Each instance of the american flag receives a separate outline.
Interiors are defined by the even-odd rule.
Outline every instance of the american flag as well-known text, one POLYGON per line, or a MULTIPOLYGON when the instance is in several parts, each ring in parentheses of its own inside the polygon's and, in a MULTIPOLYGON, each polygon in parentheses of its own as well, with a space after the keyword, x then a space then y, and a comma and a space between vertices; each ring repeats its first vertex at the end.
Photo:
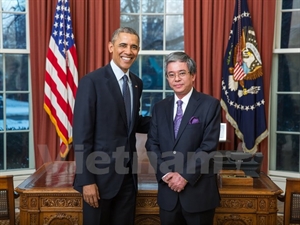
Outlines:
POLYGON ((55 127, 57 133, 60 138, 60 155, 63 159, 67 156, 72 142, 72 129, 73 111, 76 93, 78 85, 77 56, 73 32, 72 27, 72 23, 70 11, 69 0, 58 0, 54 20, 46 61, 46 66, 44 94, 44 108, 55 127))
POLYGON ((247 0, 236 0, 235 9, 228 43, 225 55, 224 57, 222 77, 222 96, 221 103, 222 107, 226 113, 226 118, 231 124, 235 128, 235 132, 238 138, 243 142, 242 147, 245 152, 254 153, 257 151, 257 146, 262 140, 268 136, 265 115, 265 103, 263 89, 263 75, 262 64, 259 52, 257 46, 256 38, 247 4, 247 0))

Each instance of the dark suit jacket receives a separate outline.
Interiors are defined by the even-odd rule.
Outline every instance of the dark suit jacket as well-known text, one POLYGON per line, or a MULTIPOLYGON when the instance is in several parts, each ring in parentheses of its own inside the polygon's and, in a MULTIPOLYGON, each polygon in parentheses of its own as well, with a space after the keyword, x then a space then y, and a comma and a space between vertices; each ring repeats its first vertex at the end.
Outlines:
MULTIPOLYGON (((122 94, 117 80, 109 63, 104 67, 98 69, 86 75, 80 80, 76 96, 74 111, 73 126, 73 141, 75 153, 76 165, 76 173, 74 181, 74 188, 82 193, 82 187, 85 185, 96 183, 99 189, 100 197, 105 199, 109 199, 115 196, 118 192, 122 183, 125 171, 124 168, 130 162, 131 164, 136 163, 136 157, 133 157, 136 150, 136 141, 135 132, 147 133, 149 125, 149 118, 143 118, 139 116, 140 98, 143 86, 141 80, 135 75, 130 73, 130 77, 132 84, 133 104, 131 128, 128 129, 124 102, 122 94)), ((136 184, 136 173, 134 179, 136 184)))
POLYGON ((158 203, 161 208, 168 211, 173 210, 178 200, 186 212, 199 212, 211 209, 219 206, 220 200, 216 179, 211 162, 212 154, 217 148, 220 130, 220 102, 216 99, 208 95, 193 90, 180 125, 176 141, 174 137, 173 115, 174 103, 174 96, 169 97, 156 104, 153 109, 151 124, 146 145, 146 147, 151 164, 157 172, 156 176, 158 183, 158 203), (184 190, 179 193, 172 191, 165 182, 160 179, 169 171, 175 172, 179 172, 188 182, 184 190))

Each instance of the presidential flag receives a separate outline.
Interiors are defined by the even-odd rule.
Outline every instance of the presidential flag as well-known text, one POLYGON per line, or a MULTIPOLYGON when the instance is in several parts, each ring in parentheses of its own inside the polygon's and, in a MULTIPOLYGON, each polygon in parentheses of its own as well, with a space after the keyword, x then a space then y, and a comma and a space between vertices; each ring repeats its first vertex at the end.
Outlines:
POLYGON ((236 0, 233 20, 228 43, 223 63, 222 78, 222 94, 221 105, 226 113, 226 118, 234 128, 237 136, 242 142, 242 147, 244 152, 255 153, 257 150, 257 146, 262 140, 268 136, 268 132, 266 127, 265 110, 265 103, 263 89, 263 74, 261 57, 257 48, 257 44, 254 30, 252 26, 251 18, 247 4, 247 0, 236 0))
POLYGON ((45 83, 44 92, 44 108, 55 127, 61 143, 60 150, 60 155, 63 159, 67 156, 72 142, 72 129, 73 111, 76 93, 78 85, 77 56, 73 32, 72 27, 72 23, 70 11, 69 0, 58 0, 49 46, 47 54, 46 63, 45 83))

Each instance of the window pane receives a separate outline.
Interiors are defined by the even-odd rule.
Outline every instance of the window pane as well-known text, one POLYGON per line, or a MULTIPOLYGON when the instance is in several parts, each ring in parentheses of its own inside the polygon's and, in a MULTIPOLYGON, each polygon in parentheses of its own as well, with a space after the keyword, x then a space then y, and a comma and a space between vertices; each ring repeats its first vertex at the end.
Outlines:
POLYGON ((163 13, 164 11, 164 1, 162 0, 142 0, 142 13, 163 13))
POLYGON ((18 54, 6 54, 5 57, 5 67, 6 87, 6 91, 27 91, 28 89, 28 55, 18 54))
POLYGON ((5 11, 11 11, 22 12, 26 11, 26 1, 24 0, 2 0, 2 10, 5 11))
POLYGON ((144 86, 144 89, 152 89, 150 90, 157 89, 162 89, 163 83, 163 56, 157 56, 151 55, 149 56, 143 56, 142 59, 142 78, 144 86))
POLYGON ((29 109, 28 94, 7 94, 6 103, 6 126, 7 130, 28 130, 29 128, 29 109))
POLYGON ((166 49, 169 50, 182 50, 184 49, 183 28, 183 16, 181 15, 175 16, 166 16, 166 49))
POLYGON ((279 96, 278 94, 277 115, 277 130, 280 131, 294 131, 299 132, 300 130, 300 103, 299 105, 300 99, 300 93, 299 95, 287 94, 280 94, 279 96))
POLYGON ((2 13, 3 25, 2 23, 3 31, 3 48, 18 49, 26 49, 26 19, 25 14, 2 13))
POLYGON ((300 54, 280 54, 279 56, 278 71, 278 91, 287 91, 300 92, 300 54))
POLYGON ((277 151, 276 168, 277 170, 290 171, 299 172, 299 165, 300 139, 300 135, 286 134, 278 134, 277 137, 277 151))
POLYGON ((121 0, 120 3, 121 13, 139 13, 140 9, 140 0, 121 0))
POLYGON ((300 13, 299 11, 297 12, 284 12, 282 13, 282 17, 281 30, 282 28, 281 35, 281 48, 300 48, 300 37, 299 39, 300 33, 300 25, 299 20, 300 22, 300 13))
POLYGON ((3 75, 3 57, 1 53, 0 55, 0 91, 3 91, 3 78, 4 80, 3 75))
POLYGON ((286 94, 280 94, 282 95, 278 95, 277 110, 277 130, 280 131, 300 131, 300 104, 299 106, 300 98, 300 94, 298 95, 286 94))
POLYGON ((181 0, 166 0, 166 8, 167 6, 166 11, 168 13, 172 13, 183 14, 183 1, 181 0))
POLYGON ((169 84, 169 83, 165 77, 166 83, 165 81, 166 85, 166 90, 172 90, 169 84))
POLYGON ((29 167, 29 136, 28 132, 21 132, 17 133, 7 133, 7 169, 30 168, 29 167))
POLYGON ((174 92, 167 92, 166 94, 166 98, 167 97, 174 95, 174 92))
POLYGON ((155 103, 161 100, 162 100, 162 93, 143 93, 142 96, 142 114, 143 116, 147 116, 151 115, 152 111, 152 109, 155 103))
POLYGON ((3 114, 4 116, 3 101, 3 96, 4 95, 0 94, 0 131, 3 131, 4 129, 3 118, 4 120, 3 114))
POLYGON ((138 56, 136 60, 134 62, 130 68, 130 71, 139 77, 141 77, 140 74, 140 60, 141 56, 138 56))
POLYGON ((142 19, 142 50, 163 50, 163 31, 164 33, 163 24, 163 16, 143 16, 142 19))
POLYGON ((120 22, 121 22, 121 26, 126 27, 130 27, 134 29, 138 34, 140 34, 139 29, 139 16, 131 15, 121 15, 120 22))
POLYGON ((283 0, 282 3, 282 9, 299 9, 300 7, 300 1, 298 0, 283 0))
POLYGON ((4 143, 3 139, 4 141, 3 135, 5 134, 1 133, 0 134, 0 170, 3 170, 4 168, 4 143))

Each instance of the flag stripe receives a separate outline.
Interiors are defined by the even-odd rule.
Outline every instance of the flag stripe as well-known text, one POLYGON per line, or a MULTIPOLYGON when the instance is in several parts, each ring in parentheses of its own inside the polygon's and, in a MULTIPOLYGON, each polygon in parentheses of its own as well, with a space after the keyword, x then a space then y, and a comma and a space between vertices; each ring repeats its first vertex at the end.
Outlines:
MULTIPOLYGON (((58 89, 57 88, 53 88, 54 86, 55 85, 50 86, 46 80, 45 89, 45 93, 50 93, 50 96, 46 95, 50 101, 49 102, 50 105, 47 104, 48 108, 53 109, 57 112, 56 117, 56 119, 58 119, 61 121, 66 121, 70 122, 68 124, 64 124, 66 128, 71 126, 71 122, 67 115, 65 108, 69 106, 68 105, 61 96, 58 89)), ((52 77, 48 76, 48 80, 52 79, 50 78, 52 77)), ((54 82, 49 82, 52 83, 54 82)))
MULTIPOLYGON (((46 69, 47 73, 48 72, 47 76, 46 77, 46 83, 50 86, 50 90, 45 90, 45 94, 51 99, 50 95, 55 94, 56 99, 55 99, 61 107, 61 112, 62 114, 66 106, 67 108, 68 106, 71 98, 73 105, 71 106, 73 109, 74 101, 74 97, 71 95, 67 95, 68 91, 64 84, 63 85, 62 79, 59 78, 65 76, 63 75, 58 75, 63 73, 60 69, 56 70, 56 68, 60 68, 58 64, 51 64, 50 60, 48 61, 47 59, 46 69), (49 73, 48 71, 52 71, 50 72, 49 73)), ((52 56, 50 49, 48 53, 50 59, 51 58, 55 56, 53 54, 52 56)), ((68 116, 68 119, 71 124, 72 122, 72 116, 68 116)), ((58 61, 54 60, 52 61, 56 62, 58 61)))
POLYGON ((235 80, 242 80, 246 75, 244 72, 243 68, 238 64, 240 63, 236 63, 234 69, 234 76, 235 80))
POLYGON ((77 56, 74 38, 69 4, 69 0, 58 0, 55 13, 52 31, 50 38, 46 61, 45 76, 44 99, 44 108, 50 118, 56 129, 56 131, 61 140, 60 153, 61 157, 65 158, 67 156, 72 140, 72 131, 73 111, 78 82, 77 60, 77 56))

